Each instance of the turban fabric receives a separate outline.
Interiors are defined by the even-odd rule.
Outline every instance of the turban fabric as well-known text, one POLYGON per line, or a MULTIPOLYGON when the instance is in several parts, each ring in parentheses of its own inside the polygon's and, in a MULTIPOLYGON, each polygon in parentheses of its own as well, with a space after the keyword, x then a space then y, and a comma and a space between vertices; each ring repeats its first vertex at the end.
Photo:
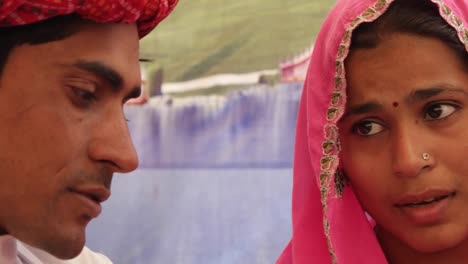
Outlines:
POLYGON ((142 37, 149 33, 157 24, 167 17, 177 4, 178 0, 34 0, 30 1, 24 0, 0 0, 0 27, 7 27, 28 24, 38 22, 55 16, 75 13, 86 19, 104 23, 118 23, 120 22, 137 24, 140 37, 142 37))

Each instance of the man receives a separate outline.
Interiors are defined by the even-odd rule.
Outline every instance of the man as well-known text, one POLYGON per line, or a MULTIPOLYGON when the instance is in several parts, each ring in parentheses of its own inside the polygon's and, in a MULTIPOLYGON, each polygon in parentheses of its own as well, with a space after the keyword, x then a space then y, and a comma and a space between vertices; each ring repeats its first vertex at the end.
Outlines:
POLYGON ((102 202, 109 198, 113 172, 125 173, 136 169, 138 162, 136 153, 131 141, 123 111, 123 105, 128 99, 139 96, 141 83, 138 52, 138 40, 153 29, 175 6, 178 0, 44 0, 30 1, 0 0, 0 263, 110 263, 108 259, 84 248, 86 225, 100 214, 102 202))

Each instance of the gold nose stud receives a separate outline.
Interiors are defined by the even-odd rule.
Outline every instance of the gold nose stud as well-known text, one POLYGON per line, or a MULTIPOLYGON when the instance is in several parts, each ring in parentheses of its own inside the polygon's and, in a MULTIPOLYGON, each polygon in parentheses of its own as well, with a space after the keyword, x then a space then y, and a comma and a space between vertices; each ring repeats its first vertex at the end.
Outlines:
POLYGON ((430 159, 430 155, 427 153, 423 153, 422 156, 423 160, 428 161, 430 159))

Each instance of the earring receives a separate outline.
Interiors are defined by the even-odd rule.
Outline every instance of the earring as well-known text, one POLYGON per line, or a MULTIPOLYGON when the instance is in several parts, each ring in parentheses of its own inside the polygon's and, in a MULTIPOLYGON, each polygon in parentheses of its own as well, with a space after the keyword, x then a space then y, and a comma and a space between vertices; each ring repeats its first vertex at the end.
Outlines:
POLYGON ((341 168, 337 168, 334 179, 335 183, 335 189, 336 195, 340 198, 341 198, 344 190, 349 183, 349 180, 347 176, 341 168))

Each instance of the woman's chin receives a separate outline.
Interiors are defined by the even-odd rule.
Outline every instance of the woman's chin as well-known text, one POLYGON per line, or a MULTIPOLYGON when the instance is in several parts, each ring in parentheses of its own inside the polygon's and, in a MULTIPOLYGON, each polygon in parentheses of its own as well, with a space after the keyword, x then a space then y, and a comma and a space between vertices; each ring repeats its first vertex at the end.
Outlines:
POLYGON ((418 232, 414 232, 410 235, 406 234, 401 237, 400 238, 402 242, 407 244, 407 246, 417 252, 428 254, 438 253, 446 251, 455 250, 458 248, 465 247, 465 249, 468 244, 468 233, 460 228, 454 228, 454 226, 447 225, 443 226, 432 227, 418 232))

